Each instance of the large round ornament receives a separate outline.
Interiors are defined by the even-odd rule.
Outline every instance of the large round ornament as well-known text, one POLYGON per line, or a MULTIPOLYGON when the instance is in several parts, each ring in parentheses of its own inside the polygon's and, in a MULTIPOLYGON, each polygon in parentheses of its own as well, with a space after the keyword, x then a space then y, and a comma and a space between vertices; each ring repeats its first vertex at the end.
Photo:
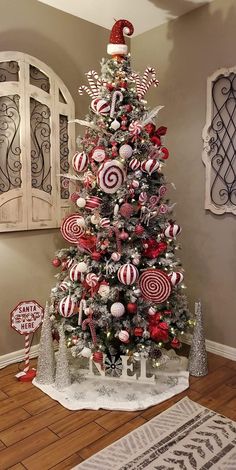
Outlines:
POLYGON ((100 220, 100 225, 102 228, 106 228, 106 229, 110 227, 111 222, 109 218, 105 218, 105 217, 100 220))
POLYGON ((81 278, 81 273, 78 269, 78 264, 74 264, 70 270, 69 276, 70 276, 71 281, 79 281, 81 278))
POLYGON ((100 197, 96 196, 90 196, 90 197, 86 199, 86 202, 85 209, 93 211, 93 210, 98 208, 101 204, 102 203, 102 199, 100 197))
POLYGON ((171 293, 172 288, 171 283, 167 275, 163 271, 156 269, 146 269, 140 276, 139 281, 139 285, 141 292, 142 297, 146 300, 151 301, 157 303, 161 303, 168 299, 171 293))
POLYGON ((106 115, 109 113, 110 109, 110 104, 103 99, 97 98, 96 98, 92 100, 91 105, 92 110, 97 114, 106 115))
POLYGON ((73 169, 77 172, 83 172, 87 169, 88 163, 88 158, 85 152, 76 152, 72 159, 72 163, 73 169))
POLYGON ((125 312, 125 308, 123 304, 120 302, 116 302, 112 304, 110 309, 112 316, 113 316, 117 318, 121 317, 124 313, 125 312))
POLYGON ((70 285, 71 284, 67 281, 62 281, 59 285, 59 289, 64 292, 65 292, 69 289, 70 285))
POLYGON ((63 221, 60 229, 62 235, 65 240, 72 244, 76 244, 78 243, 78 239, 84 234, 84 228, 80 226, 77 224, 77 220, 79 217, 78 213, 74 213, 66 217, 63 221))
POLYGON ((77 265, 77 268, 79 272, 84 273, 88 270, 88 265, 86 263, 82 261, 83 262, 79 262, 77 265))
POLYGON ((143 162, 142 162, 141 166, 141 170, 144 172, 149 174, 150 175, 156 171, 157 171, 160 165, 159 161, 154 159, 149 159, 143 162))
POLYGON ((121 257, 121 254, 117 252, 113 252, 111 255, 111 259, 115 262, 119 261, 121 257))
POLYGON ((98 170, 97 177, 97 181, 98 185, 105 193, 112 194, 116 192, 121 186, 124 182, 125 178, 125 172, 122 163, 116 160, 108 160, 100 166, 98 170))
POLYGON ((59 313, 64 317, 69 317, 76 313, 75 310, 76 304, 72 299, 70 295, 69 295, 65 297, 59 302, 59 313))
POLYGON ((118 278, 121 283, 126 285, 130 285, 134 284, 137 280, 139 276, 139 274, 138 270, 133 264, 129 263, 122 265, 119 269, 117 273, 118 278))
POLYGON ((100 146, 98 146, 94 148, 91 153, 91 156, 93 160, 100 163, 104 160, 106 156, 104 147, 100 146))
POLYGON ((139 169, 141 164, 139 160, 135 158, 132 158, 129 163, 129 167, 134 171, 138 170, 139 169))
POLYGON ((140 122, 138 121, 132 121, 129 127, 129 131, 132 136, 138 136, 141 132, 142 130, 142 126, 140 122))
POLYGON ((177 224, 169 224, 164 231, 165 236, 168 238, 175 238, 181 231, 181 227, 177 224))
POLYGON ((168 275, 170 281, 173 286, 175 286, 179 284, 183 281, 184 277, 182 273, 180 272, 173 272, 168 275))
POLYGON ((119 154, 121 158, 128 159, 132 156, 133 150, 131 146, 127 144, 125 144, 121 146, 119 150, 119 154))

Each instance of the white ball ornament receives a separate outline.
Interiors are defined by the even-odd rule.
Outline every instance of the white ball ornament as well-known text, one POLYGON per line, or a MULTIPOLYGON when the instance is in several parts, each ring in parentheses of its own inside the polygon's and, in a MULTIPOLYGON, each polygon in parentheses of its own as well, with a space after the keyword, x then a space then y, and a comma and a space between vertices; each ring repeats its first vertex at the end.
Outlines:
POLYGON ((76 222, 79 227, 85 227, 85 219, 81 216, 79 216, 76 222))
POLYGON ((92 215, 90 220, 93 225, 95 225, 99 223, 100 219, 97 215, 92 215))
POLYGON ((131 146, 127 144, 125 144, 121 146, 119 150, 119 154, 121 158, 128 159, 132 156, 133 152, 133 150, 131 146))
POLYGON ((90 348, 86 347, 84 347, 80 353, 81 356, 84 357, 89 358, 91 356, 92 352, 90 348))
POLYGON ((121 330, 118 335, 119 338, 121 342, 127 343, 129 340, 129 333, 125 330, 121 330))
POLYGON ((80 208, 81 208, 85 207, 86 201, 84 198, 80 197, 76 200, 76 205, 80 208))
POLYGON ((151 316, 155 315, 156 313, 156 309, 154 307, 150 307, 148 310, 148 314, 151 316))
POLYGON ((84 262, 79 262, 77 265, 77 270, 82 273, 86 272, 88 269, 88 267, 86 263, 84 262))
POLYGON ((113 128, 111 129, 116 130, 120 128, 120 124, 118 120, 116 119, 111 123, 110 128, 113 128))
POLYGON ((121 317, 124 313, 125 312, 125 308, 123 304, 119 302, 116 302, 112 304, 110 309, 112 316, 116 317, 117 318, 121 317))

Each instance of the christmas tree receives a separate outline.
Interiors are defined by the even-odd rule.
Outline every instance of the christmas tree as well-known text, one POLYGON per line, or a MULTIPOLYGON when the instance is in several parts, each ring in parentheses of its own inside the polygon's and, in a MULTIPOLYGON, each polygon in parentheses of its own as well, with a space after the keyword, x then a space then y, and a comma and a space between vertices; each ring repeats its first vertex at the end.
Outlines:
POLYGON ((111 358, 125 353, 136 358, 142 353, 153 359, 160 357, 162 348, 181 348, 181 336, 190 322, 183 287, 183 270, 175 252, 179 247, 177 240, 181 228, 173 219, 173 206, 167 198, 168 185, 163 172, 169 153, 164 143, 167 127, 154 125, 154 120, 161 108, 148 109, 144 97, 151 85, 158 86, 155 69, 148 67, 142 77, 131 69, 130 58, 123 34, 132 35, 133 27, 129 21, 119 20, 113 25, 107 50, 112 57, 102 61, 100 77, 94 70, 87 73, 88 85, 79 87, 79 93, 88 93, 91 101, 85 121, 76 120, 86 129, 83 137, 77 138, 78 150, 72 159, 73 175, 67 175, 74 187, 71 197, 74 207, 71 214, 64 219, 61 226, 61 234, 70 245, 56 254, 53 264, 62 270, 57 275, 58 283, 52 290, 51 298, 54 309, 54 327, 64 321, 67 345, 72 347, 74 355, 93 356, 94 361, 102 362, 104 352, 111 358))

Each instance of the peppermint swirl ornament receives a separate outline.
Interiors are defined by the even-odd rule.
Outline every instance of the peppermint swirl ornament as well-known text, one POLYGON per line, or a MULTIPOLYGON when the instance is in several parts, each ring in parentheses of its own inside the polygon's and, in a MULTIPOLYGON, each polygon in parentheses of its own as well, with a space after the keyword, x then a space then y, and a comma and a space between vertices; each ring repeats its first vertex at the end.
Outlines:
POLYGON ((167 300, 171 293, 172 288, 171 283, 167 275, 163 271, 156 269, 146 269, 140 276, 139 281, 139 285, 141 292, 142 297, 146 300, 151 301, 157 303, 161 303, 167 300))
POLYGON ((142 126, 140 122, 138 121, 133 121, 130 123, 129 130, 130 134, 135 137, 136 137, 140 134, 142 130, 142 126))
POLYGON ((72 299, 70 295, 69 295, 65 297, 59 302, 59 307, 58 307, 60 315, 64 317, 69 317, 76 313, 75 310, 76 304, 72 299))
POLYGON ((112 194, 116 192, 120 188, 124 182, 125 178, 125 172, 122 163, 116 160, 109 160, 101 165, 98 170, 97 177, 97 181, 98 185, 105 193, 112 194))
POLYGON ((91 156, 93 160, 100 163, 105 159, 106 155, 104 147, 100 146, 98 146, 94 148, 91 153, 91 156))
POLYGON ((75 213, 66 217, 63 221, 60 229, 62 235, 65 240, 72 244, 76 244, 78 243, 78 239, 84 234, 84 229, 83 227, 78 225, 77 221, 80 216, 76 213, 75 213))
POLYGON ((117 273, 117 276, 119 280, 122 284, 129 285, 131 285, 135 283, 139 276, 139 274, 138 270, 133 264, 129 263, 122 265, 119 269, 117 273))
POLYGON ((88 286, 93 288, 97 285, 99 278, 95 273, 91 273, 87 274, 85 279, 87 284, 88 284, 88 286))

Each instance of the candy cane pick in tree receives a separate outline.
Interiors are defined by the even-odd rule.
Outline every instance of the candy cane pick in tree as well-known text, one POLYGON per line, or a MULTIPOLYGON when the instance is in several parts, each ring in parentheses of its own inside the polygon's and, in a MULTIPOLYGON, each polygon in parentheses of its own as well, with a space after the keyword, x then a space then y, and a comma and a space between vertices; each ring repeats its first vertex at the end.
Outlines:
POLYGON ((112 96, 111 106, 110 113, 110 117, 114 117, 114 115, 116 103, 120 104, 123 100, 123 96, 122 92, 118 91, 115 91, 112 96))

